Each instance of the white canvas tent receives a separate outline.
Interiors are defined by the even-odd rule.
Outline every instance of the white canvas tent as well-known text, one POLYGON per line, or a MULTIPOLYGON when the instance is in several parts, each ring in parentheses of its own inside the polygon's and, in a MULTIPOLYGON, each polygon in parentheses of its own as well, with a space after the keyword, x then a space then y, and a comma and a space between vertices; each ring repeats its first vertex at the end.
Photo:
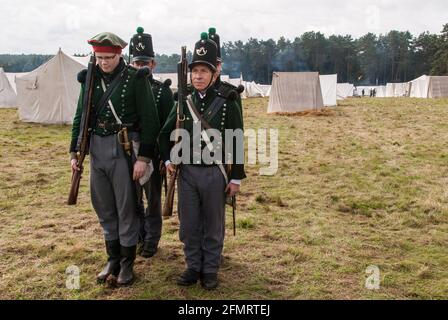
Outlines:
POLYGON ((353 95, 353 93, 354 85, 349 83, 338 83, 337 86, 337 100, 342 100, 347 98, 348 97, 352 97, 353 95))
POLYGON ((448 97, 448 76, 431 76, 429 81, 428 98, 437 98, 448 97))
POLYGON ((11 86, 16 94, 17 94, 16 84, 15 81, 16 77, 24 76, 24 75, 28 74, 25 72, 22 73, 5 73, 9 81, 11 86))
POLYGON ((375 87, 376 91, 376 97, 381 98, 387 97, 386 96, 386 86, 379 86, 375 87))
POLYGON ((291 113, 309 110, 316 110, 324 107, 319 77, 318 72, 274 72, 267 113, 291 113))
POLYGON ((4 68, 0 68, 0 108, 17 107, 17 97, 15 92, 3 69, 4 68))
MULTIPOLYGON (((156 80, 163 82, 169 79, 171 80, 171 84, 170 87, 172 91, 176 92, 178 88, 178 74, 176 73, 154 73, 153 76, 156 80)), ((187 83, 190 83, 190 73, 188 73, 187 76, 187 83)))
POLYGON ((415 79, 410 82, 411 89, 410 90, 410 97, 417 98, 426 98, 428 97, 429 79, 429 78, 431 78, 426 75, 422 75, 421 77, 415 79))
POLYGON ((424 75, 409 82, 410 90, 410 97, 417 98, 435 98, 448 97, 448 76, 430 76, 424 75))
POLYGON ((244 86, 244 90, 242 94, 243 99, 244 98, 257 97, 265 97, 263 89, 257 84, 253 81, 251 82, 243 81, 242 84, 244 86))
POLYGON ((242 85, 243 81, 242 75, 241 74, 239 78, 229 78, 228 82, 233 85, 237 87, 240 85, 242 85))
POLYGON ((337 74, 332 74, 334 75, 319 75, 321 88, 322 93, 324 106, 336 106, 337 104, 337 74))
POLYGON ((85 66, 59 50, 59 52, 50 60, 36 69, 29 73, 16 78, 17 93, 20 119, 26 122, 49 123, 55 123, 59 124, 72 122, 76 108, 80 90, 80 85, 77 81, 77 75, 85 66))
POLYGON ((393 83, 387 83, 386 88, 386 97, 395 97, 395 84, 393 83))
POLYGON ((263 85, 259 84, 258 86, 263 90, 263 93, 265 97, 269 97, 270 96, 271 86, 272 85, 263 85))
MULTIPOLYGON (((170 87, 173 91, 173 89, 177 90, 178 81, 178 77, 177 73, 154 73, 153 76, 156 80, 163 82, 168 79, 172 80, 171 81, 171 85, 170 87)), ((189 74, 187 78, 189 82, 189 78, 190 80, 189 74)))
POLYGON ((407 83, 387 83, 386 88, 386 97, 402 97, 409 96, 409 84, 407 83))
POLYGON ((230 76, 228 75, 220 75, 220 80, 222 81, 229 82, 230 78, 230 76))

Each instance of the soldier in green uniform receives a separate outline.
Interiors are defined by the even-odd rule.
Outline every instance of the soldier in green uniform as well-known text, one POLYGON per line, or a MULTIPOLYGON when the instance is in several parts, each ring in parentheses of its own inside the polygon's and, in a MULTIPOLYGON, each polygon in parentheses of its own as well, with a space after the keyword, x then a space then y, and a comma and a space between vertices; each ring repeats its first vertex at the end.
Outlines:
MULTIPOLYGON (((154 95, 160 123, 162 127, 165 122, 174 105, 174 101, 172 92, 170 88, 171 80, 168 79, 163 83, 153 78, 153 71, 156 65, 154 58, 154 52, 151 34, 144 33, 143 27, 138 27, 136 34, 132 37, 129 48, 129 57, 132 65, 138 70, 137 74, 144 77, 148 80, 154 95)), ((153 256, 156 253, 161 235, 162 226, 161 207, 162 176, 160 170, 160 158, 158 150, 156 150, 154 166, 154 170, 149 181, 142 186, 138 191, 142 195, 144 189, 148 205, 145 211, 143 200, 139 202, 140 223, 140 240, 142 244, 141 256, 148 258, 153 256)))
MULTIPOLYGON (((110 275, 117 276, 117 285, 128 285, 134 281, 133 267, 136 254, 136 246, 138 241, 139 223, 136 207, 136 196, 134 180, 140 180, 148 169, 148 163, 153 159, 157 136, 161 128, 153 95, 147 80, 136 76, 137 71, 125 64, 121 54, 127 43, 114 34, 106 32, 97 35, 87 42, 92 45, 96 60, 92 97, 92 116, 90 147, 90 187, 92 204, 97 214, 104 233, 108 261, 104 269, 98 274, 97 279, 100 283, 106 281, 110 275), (133 141, 135 162, 133 166, 118 138, 118 134, 125 126, 129 132, 129 138, 133 141), (103 95, 107 97, 110 93, 110 99, 102 99, 103 95)), ((77 141, 80 129, 83 96, 87 92, 86 84, 82 84, 78 107, 74 118, 72 132, 72 141, 70 149, 72 170, 78 170, 76 159, 77 141)))
POLYGON ((222 70, 222 63, 223 63, 221 55, 220 36, 216 32, 216 28, 211 27, 208 31, 209 40, 210 39, 216 43, 218 49, 217 56, 217 70, 218 76, 215 82, 215 86, 217 90, 226 96, 232 96, 230 97, 236 96, 236 101, 239 107, 241 115, 243 119, 243 112, 241 96, 240 94, 244 91, 244 87, 242 86, 237 87, 225 81, 222 81, 220 77, 222 70))
MULTIPOLYGON (((182 151, 190 155, 184 162, 180 163, 180 171, 178 181, 178 208, 180 224, 179 236, 184 245, 184 251, 187 268, 177 280, 177 284, 183 286, 194 285, 200 278, 202 286, 206 289, 215 289, 218 285, 218 274, 224 241, 225 209, 226 194, 232 196, 239 191, 241 180, 245 178, 244 165, 244 137, 230 149, 230 159, 226 141, 226 130, 239 132, 243 137, 243 125, 238 105, 235 101, 224 96, 216 88, 214 84, 217 78, 217 45, 209 39, 207 33, 201 33, 201 40, 196 43, 193 54, 193 59, 189 66, 193 91, 191 95, 192 104, 184 108, 185 119, 183 125, 187 139, 182 138, 182 151), (210 141, 204 131, 199 130, 199 137, 196 130, 198 114, 206 120, 217 135, 214 140, 210 155, 221 155, 220 160, 211 161, 203 156, 210 146, 210 141), (230 172, 225 172, 222 163, 232 163, 230 172)), ((172 161, 177 162, 170 154, 171 146, 170 135, 175 128, 177 111, 173 109, 160 133, 159 139, 162 158, 166 164, 168 173, 172 173, 174 169, 172 161)))

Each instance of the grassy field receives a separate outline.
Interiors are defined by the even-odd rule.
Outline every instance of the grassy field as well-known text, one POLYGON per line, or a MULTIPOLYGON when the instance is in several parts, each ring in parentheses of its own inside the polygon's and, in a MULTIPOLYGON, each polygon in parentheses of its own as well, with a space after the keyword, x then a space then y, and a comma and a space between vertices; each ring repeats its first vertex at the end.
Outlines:
POLYGON ((272 177, 258 175, 259 165, 247 167, 248 179, 243 182, 237 215, 237 236, 233 237, 230 211, 227 220, 227 233, 224 251, 225 260, 220 273, 221 286, 214 292, 203 291, 199 285, 188 288, 177 287, 174 280, 184 268, 182 246, 178 239, 178 221, 176 217, 164 221, 160 251, 150 260, 136 258, 137 282, 130 288, 111 289, 95 284, 95 276, 106 260, 101 229, 91 206, 88 188, 88 172, 84 174, 78 205, 74 207, 65 206, 70 180, 68 153, 70 127, 20 123, 15 110, 0 109, 0 251, 0 299, 315 299, 448 299, 448 100, 380 99, 346 99, 337 107, 315 114, 291 116, 266 115, 267 99, 252 99, 244 101, 246 128, 278 128, 280 134, 279 171, 272 177), (66 267, 77 265, 81 271, 81 289, 72 291, 66 288, 66 267), (376 265, 380 271, 380 290, 370 290, 365 287, 366 267, 376 265))

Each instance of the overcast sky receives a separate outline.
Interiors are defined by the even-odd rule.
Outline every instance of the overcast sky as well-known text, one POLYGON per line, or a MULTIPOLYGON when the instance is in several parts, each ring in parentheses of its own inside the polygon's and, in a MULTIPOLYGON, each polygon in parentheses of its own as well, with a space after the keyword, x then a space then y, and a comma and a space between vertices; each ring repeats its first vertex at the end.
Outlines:
POLYGON ((403 31, 408 30, 415 35, 425 31, 436 33, 441 31, 443 24, 448 23, 448 0, 357 0, 345 1, 323 0, 300 1, 296 0, 249 0, 210 0, 206 1, 196 0, 185 1, 163 0, 130 0, 125 2, 116 0, 87 0, 67 1, 45 0, 0 0, 0 28, 1 32, 0 53, 56 53, 60 46, 68 54, 90 52, 86 40, 100 32, 107 31, 114 32, 128 42, 138 26, 142 27, 153 36, 154 48, 157 53, 179 53, 181 45, 186 45, 190 51, 201 32, 215 26, 222 41, 246 40, 251 37, 265 40, 271 38, 276 40, 282 35, 290 39, 307 31, 320 31, 327 35, 336 34, 344 35, 349 34, 356 38, 368 32, 385 33, 393 29, 403 31))

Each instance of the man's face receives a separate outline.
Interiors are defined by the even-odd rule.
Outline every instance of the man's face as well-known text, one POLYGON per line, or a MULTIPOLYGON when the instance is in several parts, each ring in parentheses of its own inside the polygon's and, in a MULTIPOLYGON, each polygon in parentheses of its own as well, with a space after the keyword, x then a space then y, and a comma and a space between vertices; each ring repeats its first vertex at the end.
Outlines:
POLYGON ((154 69, 156 64, 154 60, 149 60, 151 61, 136 61, 132 62, 132 66, 133 66, 138 69, 142 68, 143 67, 148 67, 152 70, 154 69))
POLYGON ((99 66, 103 72, 108 73, 112 73, 118 65, 120 60, 120 56, 119 54, 115 54, 98 52, 94 55, 96 56, 96 60, 99 66))
POLYGON ((213 76, 213 73, 210 68, 205 65, 200 64, 193 67, 191 71, 192 84, 195 89, 202 92, 205 91, 210 83, 213 76))

